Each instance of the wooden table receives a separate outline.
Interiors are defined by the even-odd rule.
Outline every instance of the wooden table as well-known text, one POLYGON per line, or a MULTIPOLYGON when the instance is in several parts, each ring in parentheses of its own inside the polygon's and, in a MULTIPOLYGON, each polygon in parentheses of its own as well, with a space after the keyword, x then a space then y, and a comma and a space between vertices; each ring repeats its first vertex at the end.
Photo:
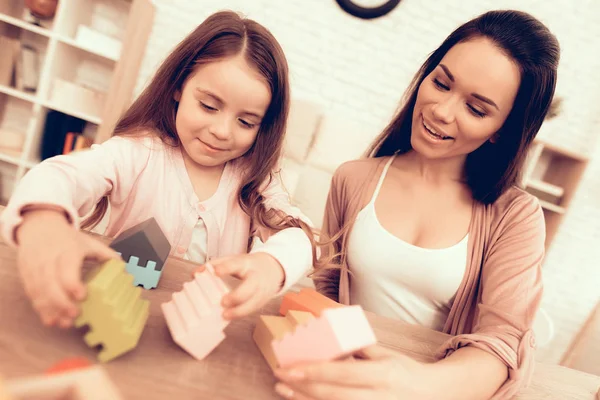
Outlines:
MULTIPOLYGON (((171 293, 181 289, 183 282, 189 280, 191 264, 180 259, 169 259, 158 288, 145 292, 145 297, 151 301, 150 316, 137 348, 105 365, 106 370, 126 399, 163 399, 167 398, 186 399, 279 399, 273 390, 275 379, 251 338, 256 316, 232 322, 226 330, 227 337, 204 361, 196 361, 181 349, 172 341, 160 309, 160 304, 170 299, 171 293)), ((66 357, 83 356, 95 361, 96 351, 89 348, 83 343, 81 330, 75 329, 65 330, 43 327, 25 296, 17 273, 15 252, 0 241, 0 374, 8 379, 40 373, 56 362, 66 357)), ((532 384, 517 399, 535 400, 544 399, 594 400, 600 384, 600 377, 553 365, 538 364, 532 384)), ((422 360, 432 360, 436 348, 448 337, 444 334, 374 315, 368 315, 380 344, 422 360)), ((276 314, 280 300, 275 299, 263 309, 263 314, 276 314)))

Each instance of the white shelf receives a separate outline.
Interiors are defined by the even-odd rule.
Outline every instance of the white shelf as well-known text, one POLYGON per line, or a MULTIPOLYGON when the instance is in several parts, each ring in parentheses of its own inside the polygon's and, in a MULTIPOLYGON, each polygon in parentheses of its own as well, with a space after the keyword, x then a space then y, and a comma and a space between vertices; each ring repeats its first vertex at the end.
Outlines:
MULTIPOLYGON (((54 142, 55 147, 44 138, 49 110, 53 110, 86 121, 85 125, 68 118, 77 127, 67 129, 81 129, 98 143, 111 137, 114 125, 125 108, 130 104, 136 81, 136 77, 153 24, 155 8, 151 0, 60 0, 53 19, 40 20, 41 27, 32 23, 26 16, 24 0, 0 0, 0 35, 32 47, 37 51, 39 63, 36 91, 24 91, 15 87, 16 83, 8 82, 5 68, 11 68, 7 61, 3 67, 3 83, 0 87, 0 129, 23 136, 3 137, 4 143, 0 151, 0 200, 6 200, 10 195, 13 187, 28 170, 39 164, 41 155, 60 154, 63 148, 62 143, 54 142), (51 145, 42 151, 41 146, 51 145)), ((0 46, 0 59, 8 61, 12 54, 7 46, 0 46)))
POLYGON ((540 204, 542 208, 555 213, 559 214, 563 214, 567 211, 566 210, 565 208, 551 203, 543 200, 539 200, 540 204))
POLYGON ((42 101, 42 105, 48 108, 79 118, 91 123, 98 125, 102 123, 102 118, 91 114, 82 112, 77 110, 70 109, 48 101, 42 101))
POLYGON ((0 92, 19 99, 33 103, 39 103, 35 95, 2 85, 0 85, 0 92))
POLYGON ((3 21, 9 24, 31 32, 44 36, 49 38, 53 36, 53 33, 49 30, 45 28, 34 25, 23 20, 12 16, 0 13, 0 21, 3 21))
POLYGON ((533 179, 528 182, 527 186, 540 192, 542 192, 554 197, 559 198, 563 196, 564 192, 564 188, 559 186, 548 183, 538 179, 533 179))
POLYGON ((57 35, 56 34, 56 38, 61 42, 68 45, 86 52, 103 58, 110 61, 117 62, 118 58, 109 57, 100 52, 95 51, 92 47, 82 45, 78 43, 73 39, 65 36, 57 35))
POLYGON ((2 161, 17 166, 22 165, 20 158, 7 154, 3 153, 0 149, 0 161, 2 161))

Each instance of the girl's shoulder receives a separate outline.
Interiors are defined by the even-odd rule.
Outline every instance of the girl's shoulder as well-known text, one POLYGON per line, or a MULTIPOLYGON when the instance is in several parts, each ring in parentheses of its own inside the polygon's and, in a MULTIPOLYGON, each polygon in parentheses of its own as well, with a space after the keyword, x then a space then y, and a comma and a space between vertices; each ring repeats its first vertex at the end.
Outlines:
POLYGON ((140 132, 130 133, 115 135, 105 141, 101 145, 103 146, 120 148, 127 152, 145 153, 147 154, 152 152, 168 150, 174 148, 174 146, 164 142, 158 135, 150 131, 142 131, 140 132))

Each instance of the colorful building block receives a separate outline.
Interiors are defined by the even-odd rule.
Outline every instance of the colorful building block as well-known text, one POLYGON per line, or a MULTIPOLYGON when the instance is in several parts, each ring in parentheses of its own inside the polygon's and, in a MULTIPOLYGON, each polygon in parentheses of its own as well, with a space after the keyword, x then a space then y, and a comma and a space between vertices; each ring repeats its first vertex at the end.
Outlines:
POLYGON ((164 265, 171 250, 171 246, 163 232, 154 218, 150 218, 145 221, 124 231, 113 240, 110 247, 117 251, 127 263, 127 271, 134 276, 134 286, 142 285, 145 289, 149 289, 157 287, 164 265))
POLYGON ((196 359, 201 360, 209 354, 225 337, 223 331, 230 322, 223 319, 221 302, 222 298, 229 290, 223 281, 215 275, 213 267, 207 263, 206 270, 195 274, 193 280, 185 283, 182 290, 173 294, 171 300, 161 305, 164 315, 172 337, 175 342, 196 359))
POLYGON ((312 313, 302 311, 289 310, 285 317, 265 315, 260 316, 254 330, 253 337, 254 341, 272 370, 275 370, 278 366, 277 360, 273 350, 272 343, 276 340, 281 340, 285 335, 294 331, 298 325, 305 324, 310 320, 315 318, 312 313))
POLYGON ((366 347, 376 344, 376 337, 361 307, 357 305, 327 309, 323 310, 320 317, 310 318, 291 310, 287 313, 292 317, 261 317, 253 335, 255 341, 271 368, 282 367, 289 367, 299 363, 328 361, 342 358, 366 347), (270 340, 271 348, 267 347, 270 340))
POLYGON ((64 359, 54 364, 44 372, 47 374, 51 374, 62 373, 68 371, 86 368, 91 366, 93 364, 85 358, 81 357, 73 357, 64 359))
POLYGON ((113 259, 108 261, 91 273, 87 280, 87 297, 81 304, 81 312, 74 325, 80 327, 87 324, 91 330, 83 337, 88 346, 94 347, 101 343, 103 347, 98 356, 99 361, 106 362, 127 352, 134 348, 137 344, 147 321, 149 314, 149 301, 141 299, 141 288, 132 286, 133 277, 125 271, 125 265, 123 261, 113 259))
POLYGON ((311 288, 302 288, 299 293, 293 292, 287 292, 283 297, 279 312, 283 316, 285 316, 289 310, 306 311, 311 313, 316 317, 320 316, 325 309, 336 308, 340 308, 345 306, 319 293, 315 290, 311 288))
POLYGON ((50 375, 43 375, 14 379, 5 383, 4 390, 0 381, 0 400, 23 400, 27 399, 44 400, 119 400, 123 398, 104 370, 99 365, 86 368, 50 375))

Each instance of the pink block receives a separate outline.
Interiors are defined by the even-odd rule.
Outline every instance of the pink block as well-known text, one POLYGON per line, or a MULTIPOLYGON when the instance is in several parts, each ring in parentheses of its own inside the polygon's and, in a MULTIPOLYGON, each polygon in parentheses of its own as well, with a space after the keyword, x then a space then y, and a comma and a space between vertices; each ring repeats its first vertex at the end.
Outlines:
POLYGON ((310 320, 307 324, 298 326, 295 331, 287 334, 281 339, 272 341, 273 350, 280 366, 287 367, 300 363, 309 362, 330 361, 350 354, 363 348, 376 344, 377 340, 373 331, 361 307, 357 305, 347 307, 327 309, 323 311, 321 317, 310 320))
POLYGON ((171 300, 161 305, 164 315, 172 337, 175 342, 196 359, 201 360, 211 352, 225 337, 223 330, 230 323, 222 318, 222 308, 220 304, 222 298, 229 290, 222 280, 215 275, 211 265, 207 265, 207 270, 194 276, 193 280, 185 283, 182 290, 173 294, 171 300))

